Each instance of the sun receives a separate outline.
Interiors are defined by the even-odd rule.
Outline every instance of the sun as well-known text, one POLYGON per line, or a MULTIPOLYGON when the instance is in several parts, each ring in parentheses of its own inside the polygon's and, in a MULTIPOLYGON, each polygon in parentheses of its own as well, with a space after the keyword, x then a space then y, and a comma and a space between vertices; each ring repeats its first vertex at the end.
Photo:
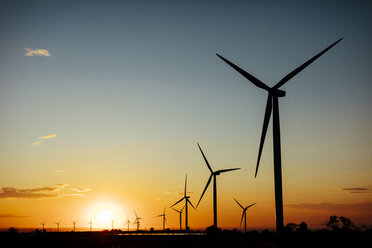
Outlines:
POLYGON ((97 220, 102 224, 106 224, 110 223, 113 219, 114 217, 113 213, 109 210, 105 209, 106 210, 100 210, 102 211, 98 212, 97 216, 97 220))

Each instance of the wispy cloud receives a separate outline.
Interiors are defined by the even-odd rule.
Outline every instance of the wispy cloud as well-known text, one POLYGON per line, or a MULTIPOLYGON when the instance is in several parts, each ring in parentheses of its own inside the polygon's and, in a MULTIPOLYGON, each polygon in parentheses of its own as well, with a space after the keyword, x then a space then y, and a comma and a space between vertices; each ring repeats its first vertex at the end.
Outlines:
POLYGON ((372 202, 367 202, 363 203, 346 204, 330 203, 307 203, 289 204, 285 205, 290 208, 302 209, 306 209, 322 211, 347 211, 356 212, 354 211, 361 212, 371 212, 372 214, 372 202))
POLYGON ((352 188, 342 188, 341 190, 350 192, 351 193, 371 193, 368 188, 360 187, 356 187, 352 188))
POLYGON ((26 52, 24 55, 27 56, 43 56, 50 57, 51 55, 47 49, 36 49, 24 48, 26 52))
POLYGON ((91 190, 92 189, 86 188, 80 188, 76 189, 70 189, 70 190, 78 192, 87 192, 91 190))
MULTIPOLYGON (((54 186, 34 188, 24 189, 20 189, 12 187, 3 187, 1 192, 0 193, 0 199, 10 198, 11 199, 32 199, 55 198, 60 198, 66 196, 78 196, 83 197, 84 195, 80 193, 63 193, 58 191, 60 191, 68 186, 67 184, 58 184, 54 186)), ((91 189, 83 189, 86 191, 78 191, 81 192, 86 192, 91 189)))
POLYGON ((48 139, 53 138, 57 136, 56 134, 50 134, 43 136, 39 137, 39 139, 48 139))
POLYGON ((24 216, 9 214, 0 214, 0 218, 22 218, 31 217, 29 216, 24 216))
POLYGON ((34 142, 33 141, 32 146, 36 146, 41 144, 43 142, 39 140, 34 142))
POLYGON ((56 170, 55 173, 63 173, 67 171, 64 169, 58 169, 60 170, 56 170))
POLYGON ((43 140, 54 138, 58 135, 55 134, 47 134, 49 135, 45 135, 38 138, 38 140, 32 143, 32 146, 36 146, 41 144, 42 143, 42 139, 43 140))

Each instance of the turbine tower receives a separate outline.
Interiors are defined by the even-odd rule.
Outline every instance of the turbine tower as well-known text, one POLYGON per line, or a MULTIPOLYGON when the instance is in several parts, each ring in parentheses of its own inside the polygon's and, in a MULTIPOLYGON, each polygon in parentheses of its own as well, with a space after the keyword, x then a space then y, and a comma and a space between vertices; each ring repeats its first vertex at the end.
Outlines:
POLYGON ((213 171, 201 148, 199 144, 197 144, 200 150, 208 168, 210 170, 211 174, 209 178, 202 194, 197 205, 197 208, 199 204, 212 179, 213 176, 213 204, 214 222, 214 226, 217 227, 217 191, 216 180, 216 176, 220 175, 220 174, 225 172, 232 171, 240 169, 240 168, 225 169, 216 171, 213 171))
POLYGON ((179 213, 180 223, 180 230, 182 230, 182 213, 184 212, 182 212, 185 206, 184 207, 183 206, 181 210, 179 210, 172 208, 173 210, 179 213))
POLYGON ((71 221, 73 224, 73 232, 75 232, 75 229, 76 221, 71 221))
POLYGON ((45 228, 44 230, 45 224, 45 222, 39 224, 43 225, 42 226, 42 232, 44 232, 45 228))
POLYGON ((179 203, 183 200, 185 200, 185 207, 184 205, 185 211, 185 230, 187 231, 189 230, 188 223, 188 204, 190 204, 195 210, 195 208, 189 199, 191 197, 189 196, 188 196, 186 191, 187 187, 187 175, 186 173, 185 182, 184 197, 183 197, 178 201, 171 206, 170 208, 171 208, 179 203))
POLYGON ((246 233, 246 213, 247 209, 251 207, 257 203, 254 203, 244 208, 235 198, 234 199, 237 203, 243 210, 242 216, 241 219, 240 226, 241 226, 243 219, 244 216, 244 230, 246 233))
POLYGON ((112 230, 114 230, 114 220, 113 219, 111 220, 112 224, 112 230))
POLYGON ((156 216, 159 217, 164 217, 162 218, 163 220, 163 232, 165 229, 166 215, 165 213, 166 209, 165 207, 163 213, 163 214, 156 216))
POLYGON ((273 113, 273 142, 274 164, 275 199, 276 213, 276 225, 277 231, 282 231, 284 223, 283 218, 283 200, 282 196, 281 153, 280 131, 279 108, 278 98, 285 96, 286 92, 279 89, 282 86, 301 71, 338 43, 343 39, 341 38, 313 57, 287 75, 280 80, 277 84, 272 87, 268 86, 250 74, 218 54, 215 54, 256 86, 265 90, 269 93, 268 94, 261 137, 255 175, 256 178, 267 129, 272 111, 273 113))
POLYGON ((59 232, 60 221, 55 223, 57 226, 57 232, 59 232))

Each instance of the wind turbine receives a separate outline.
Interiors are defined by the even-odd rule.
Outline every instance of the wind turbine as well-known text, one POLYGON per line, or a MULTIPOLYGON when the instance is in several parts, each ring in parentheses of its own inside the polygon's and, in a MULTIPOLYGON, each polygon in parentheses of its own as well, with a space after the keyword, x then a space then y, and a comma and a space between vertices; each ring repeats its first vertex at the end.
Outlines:
POLYGON ((166 209, 165 207, 163 213, 163 214, 156 216, 159 217, 163 217, 163 232, 165 229, 166 215, 165 213, 166 209))
POLYGON ((127 215, 127 221, 124 223, 127 224, 127 229, 128 227, 127 231, 129 232, 129 224, 131 223, 128 217, 127 215))
POLYGON ((114 230, 114 220, 113 219, 111 220, 112 224, 112 230, 114 230))
POLYGON ((92 220, 89 220, 91 221, 87 223, 90 225, 90 232, 92 232, 92 220))
POLYGON ((60 221, 55 223, 57 226, 57 232, 59 232, 60 221))
POLYGON ((172 208, 173 210, 179 213, 180 221, 180 230, 182 230, 182 212, 183 214, 182 210, 183 210, 185 206, 184 207, 183 206, 181 210, 179 210, 172 208))
POLYGON ((45 222, 42 223, 40 223, 42 226, 42 230, 44 233, 45 228, 44 230, 45 222))
POLYGON ((141 219, 138 215, 137 217, 136 211, 135 214, 136 218, 134 222, 133 221, 133 225, 136 224, 137 224, 137 231, 139 231, 140 221, 142 218, 141 219))
POLYGON ((186 193, 187 185, 187 173, 185 179, 185 184, 184 195, 180 200, 173 204, 170 208, 171 208, 179 203, 184 200, 185 200, 185 228, 187 232, 189 230, 188 223, 188 204, 190 204, 195 210, 195 208, 189 199, 190 197, 191 196, 187 196, 187 191, 186 193))
POLYGON ((76 221, 71 221, 73 224, 73 232, 75 232, 75 229, 76 221))
POLYGON ((237 170, 241 168, 222 169, 224 170, 213 171, 201 148, 199 144, 197 144, 200 150, 208 168, 210 170, 211 174, 209 178, 202 194, 197 205, 197 208, 199 204, 212 179, 213 176, 213 198, 214 222, 214 226, 217 227, 217 194, 216 177, 222 173, 230 171, 232 171, 237 170))
POLYGON ((218 54, 215 54, 256 86, 265 90, 268 92, 266 107, 264 118, 263 126, 256 167, 255 177, 256 178, 267 129, 272 111, 273 113, 273 142, 274 164, 275 197, 276 213, 276 225, 277 231, 283 231, 283 210, 282 187, 281 162, 281 152, 280 133, 279 110, 278 98, 285 96, 286 92, 279 89, 282 86, 288 81, 313 62, 330 49, 344 38, 341 38, 313 57, 287 75, 280 80, 277 84, 272 87, 268 86, 250 74, 218 54))
POLYGON ((246 213, 247 209, 251 207, 257 203, 254 203, 244 208, 235 198, 234 199, 237 203, 243 210, 242 216, 241 219, 240 226, 241 226, 243 218, 244 216, 244 223, 245 221, 244 227, 245 233, 246 231, 246 213))

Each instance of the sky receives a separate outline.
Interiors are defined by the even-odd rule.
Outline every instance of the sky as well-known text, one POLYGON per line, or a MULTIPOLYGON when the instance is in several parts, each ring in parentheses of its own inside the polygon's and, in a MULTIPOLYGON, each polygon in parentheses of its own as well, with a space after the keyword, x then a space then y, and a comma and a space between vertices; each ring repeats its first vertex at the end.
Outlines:
MULTIPOLYGON (((198 141, 213 169, 242 168, 218 176, 218 225, 224 228, 240 228, 241 210, 232 198, 244 205, 258 203, 247 211, 247 225, 249 229, 275 228, 272 129, 270 124, 257 177, 254 176, 266 100, 266 93, 249 82, 217 57, 219 53, 270 86, 275 85, 281 78, 338 39, 343 40, 283 86, 287 96, 279 99, 282 150, 284 223, 306 221, 310 228, 324 228, 322 224, 333 214, 346 216, 356 223, 372 224, 372 74, 371 70, 372 56, 372 2, 367 0, 309 1, 187 1, 35 1, 5 0, 0 3, 0 228, 16 227, 39 228, 44 221, 47 228, 54 228, 59 220, 61 227, 72 228, 72 219, 80 229, 88 228, 91 219, 95 228, 110 228, 113 220, 117 228, 124 228, 127 219, 133 221, 136 213, 143 218, 141 228, 162 228, 161 218, 157 217, 167 206, 167 227, 178 228, 178 213, 168 208, 180 198, 186 173, 191 200, 196 206, 210 174, 197 147, 198 141)), ((212 191, 210 186, 197 209, 189 212, 189 228, 204 228, 213 224, 212 191)))

